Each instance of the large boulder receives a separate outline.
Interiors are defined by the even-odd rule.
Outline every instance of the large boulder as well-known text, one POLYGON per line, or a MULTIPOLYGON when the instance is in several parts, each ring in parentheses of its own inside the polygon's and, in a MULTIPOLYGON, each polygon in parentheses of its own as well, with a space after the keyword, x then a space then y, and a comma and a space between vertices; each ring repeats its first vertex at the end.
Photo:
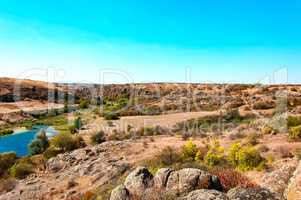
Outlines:
POLYGON ((231 189, 227 194, 230 200, 279 200, 279 198, 276 198, 274 194, 269 191, 270 190, 259 188, 242 188, 238 187, 238 188, 231 189))
POLYGON ((133 172, 128 175, 124 183, 125 188, 129 191, 130 195, 135 196, 142 196, 146 189, 152 186, 153 186, 153 175, 149 172, 147 168, 143 167, 137 167, 133 172))
POLYGON ((229 200, 229 199, 224 193, 214 190, 210 190, 202 189, 200 190, 196 190, 192 192, 191 192, 186 196, 178 198, 176 199, 179 200, 229 200))
POLYGON ((276 194, 279 198, 282 197, 290 179, 292 177, 297 166, 297 162, 289 160, 284 160, 277 164, 277 168, 273 171, 264 175, 261 180, 260 185, 262 188, 265 188, 272 192, 276 194))
POLYGON ((110 200, 129 200, 129 193, 127 189, 126 189, 124 185, 121 185, 117 187, 112 191, 111 195, 110 200))
POLYGON ((222 191, 223 189, 218 177, 214 176, 207 172, 197 169, 187 168, 177 171, 167 168, 160 169, 153 177, 151 173, 144 167, 137 167, 133 172, 129 174, 124 183, 124 188, 119 187, 114 190, 114 196, 122 195, 125 196, 127 190, 128 196, 133 199, 161 199, 172 198, 174 199, 178 196, 186 194, 194 190, 201 189, 211 189, 218 190, 222 191))
POLYGON ((297 168, 289 182, 288 186, 285 192, 285 195, 284 195, 287 200, 292 200, 301 199, 301 162, 300 162, 297 168))

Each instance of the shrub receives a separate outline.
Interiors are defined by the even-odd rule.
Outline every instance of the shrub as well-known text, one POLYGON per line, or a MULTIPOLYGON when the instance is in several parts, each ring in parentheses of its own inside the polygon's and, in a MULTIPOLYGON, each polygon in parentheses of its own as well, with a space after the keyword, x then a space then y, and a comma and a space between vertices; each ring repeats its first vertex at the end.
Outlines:
POLYGON ((74 127, 76 130, 80 130, 82 127, 82 121, 80 117, 77 117, 74 121, 74 127))
POLYGON ((96 144, 100 144, 106 141, 104 132, 102 131, 100 131, 92 135, 90 139, 91 143, 91 144, 96 145, 96 144))
POLYGON ((256 187, 256 184, 252 183, 248 178, 241 173, 235 170, 231 169, 218 169, 213 171, 213 174, 220 178, 219 179, 222 185, 225 192, 229 191, 230 189, 238 187, 247 188, 252 188, 256 187))
POLYGON ((88 100, 82 99, 81 99, 79 104, 79 108, 81 109, 85 109, 89 107, 89 103, 88 100))
POLYGON ((259 146, 257 147, 259 148, 257 148, 260 152, 265 153, 269 151, 269 150, 268 146, 267 146, 263 144, 259 146))
POLYGON ((47 149, 43 154, 44 159, 48 160, 49 159, 53 157, 56 157, 58 154, 63 153, 62 151, 52 147, 51 147, 47 149))
POLYGON ((244 171, 251 170, 255 168, 259 169, 260 170, 264 167, 265 161, 261 156, 259 151, 252 147, 245 147, 241 148, 237 155, 238 161, 237 169, 244 171))
POLYGON ((30 155, 34 155, 43 153, 49 146, 49 142, 45 132, 44 130, 37 134, 37 135, 36 139, 31 142, 28 147, 29 153, 30 155))
POLYGON ((266 125, 262 127, 261 132, 263 135, 272 134, 273 134, 273 135, 278 133, 278 130, 275 129, 270 126, 266 125))
POLYGON ((118 113, 112 112, 107 112, 105 113, 104 114, 104 119, 107 120, 118 120, 119 118, 119 117, 118 113))
POLYGON ((0 131, 0 136, 10 135, 10 134, 14 133, 14 131, 10 129, 5 129, 0 131))
POLYGON ((253 106, 253 109, 258 110, 263 110, 270 109, 274 108, 274 106, 272 102, 258 101, 259 102, 255 102, 253 106))
POLYGON ((66 152, 71 151, 75 149, 79 148, 77 142, 72 136, 72 135, 65 133, 61 133, 54 137, 51 141, 51 145, 58 150, 62 152, 66 152))
POLYGON ((68 130, 69 130, 71 134, 73 134, 77 133, 77 130, 74 125, 70 125, 69 127, 68 125, 68 130))
POLYGON ((15 180, 12 178, 2 178, 4 179, 0 179, 0 194, 3 194, 9 192, 13 190, 17 184, 16 180, 15 180))
POLYGON ((258 144, 259 142, 260 135, 255 132, 250 132, 252 133, 249 133, 246 139, 246 143, 247 145, 251 145, 253 146, 258 144))
POLYGON ((287 119, 287 124, 288 128, 295 127, 301 125, 301 117, 295 116, 288 116, 287 119))
POLYGON ((229 149, 227 159, 232 166, 236 167, 240 170, 244 171, 251 170, 255 168, 260 168, 265 162, 265 161, 261 156, 259 151, 252 147, 246 146, 248 147, 244 147, 239 143, 233 143, 229 149))
POLYGON ((198 148, 197 148, 196 144, 193 143, 192 139, 188 140, 190 141, 187 141, 185 145, 183 146, 182 151, 182 159, 185 161, 191 161, 195 160, 197 152, 198 152, 198 148))
POLYGON ((223 161, 224 155, 224 151, 223 147, 221 147, 219 142, 216 140, 214 140, 212 145, 208 145, 208 151, 204 158, 205 163, 211 168, 219 164, 223 161))
POLYGON ((33 166, 32 165, 27 163, 24 163, 20 162, 22 163, 17 163, 13 165, 10 169, 10 172, 12 176, 18 179, 23 179, 28 175, 34 172, 33 170, 33 166))
POLYGON ((155 157, 152 161, 151 160, 153 166, 162 167, 166 167, 171 166, 176 163, 179 162, 180 158, 180 156, 176 149, 173 148, 169 146, 160 151, 155 157))
POLYGON ((3 174, 16 162, 17 158, 16 153, 12 152, 8 152, 10 153, 4 153, 0 154, 0 177, 3 174))
POLYGON ((301 126, 296 126, 298 127, 293 127, 289 129, 289 133, 288 138, 290 141, 296 141, 300 140, 301 136, 301 126))

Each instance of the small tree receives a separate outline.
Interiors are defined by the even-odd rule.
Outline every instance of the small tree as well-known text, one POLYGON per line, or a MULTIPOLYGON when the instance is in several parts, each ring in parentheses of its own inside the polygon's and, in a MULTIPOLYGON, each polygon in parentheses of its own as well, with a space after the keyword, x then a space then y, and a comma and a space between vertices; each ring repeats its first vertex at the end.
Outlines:
POLYGON ((74 127, 76 130, 80 130, 82 126, 82 121, 80 117, 77 117, 74 122, 74 127))
POLYGON ((88 100, 84 99, 81 99, 79 104, 79 108, 81 109, 85 109, 89 107, 89 103, 88 100))
POLYGON ((31 142, 28 147, 29 153, 30 155, 34 155, 43 153, 49 146, 49 142, 47 136, 46 137, 46 133, 43 129, 39 134, 38 132, 36 139, 31 142))
POLYGON ((66 133, 62 133, 54 137, 51 141, 52 146, 59 150, 63 152, 71 151, 77 148, 76 143, 73 138, 72 135, 66 133))
POLYGON ((183 146, 182 151, 182 156, 183 160, 188 161, 193 161, 195 158, 198 151, 196 144, 193 143, 192 139, 188 140, 190 141, 187 141, 185 145, 183 146))
POLYGON ((91 144, 96 145, 96 144, 100 144, 106 141, 104 132, 102 131, 100 131, 92 135, 90 139, 91 143, 91 144))

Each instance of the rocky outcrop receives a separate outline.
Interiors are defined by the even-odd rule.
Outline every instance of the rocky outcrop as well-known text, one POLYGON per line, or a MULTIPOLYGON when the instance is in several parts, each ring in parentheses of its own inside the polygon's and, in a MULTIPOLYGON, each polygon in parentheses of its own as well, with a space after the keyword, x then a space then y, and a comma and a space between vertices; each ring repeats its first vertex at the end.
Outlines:
POLYGON ((227 195, 230 200, 280 200, 276 195, 269 191, 269 190, 261 188, 235 188, 229 191, 228 191, 227 195))
POLYGON ((297 200, 301 199, 301 162, 299 162, 299 164, 293 176, 290 180, 287 188, 284 195, 287 200, 297 200))
POLYGON ((273 171, 264 175, 262 178, 260 186, 267 189, 273 193, 279 198, 282 198, 285 190, 287 187, 289 181, 297 167, 297 162, 295 161, 288 160, 284 160, 275 165, 276 170, 273 171))
MULTIPOLYGON (((122 157, 114 154, 111 150, 113 148, 122 149, 129 145, 127 142, 107 142, 93 147, 88 147, 63 154, 61 154, 56 157, 50 159, 46 164, 46 171, 28 176, 26 179, 18 181, 14 189, 6 194, 0 195, 0 200, 16 200, 57 199, 76 199, 87 192, 94 189, 105 185, 111 181, 121 176, 130 167, 122 157)), ((111 194, 117 194, 116 199, 124 200, 120 197, 126 196, 127 190, 118 187, 116 192, 111 194)))
POLYGON ((176 199, 178 200, 229 200, 229 198, 223 193, 219 191, 213 190, 209 190, 203 189, 201 190, 197 190, 190 193, 186 196, 179 198, 176 199))
POLYGON ((169 196, 179 196, 183 194, 186 194, 197 189, 211 189, 222 190, 222 187, 220 183, 218 178, 212 175, 207 172, 197 169, 188 168, 177 171, 167 168, 160 169, 154 176, 149 172, 147 168, 143 167, 138 167, 127 177, 123 185, 118 186, 112 193, 111 200, 126 199, 146 199, 144 200, 153 199, 159 199, 163 198, 159 193, 169 194, 169 196))

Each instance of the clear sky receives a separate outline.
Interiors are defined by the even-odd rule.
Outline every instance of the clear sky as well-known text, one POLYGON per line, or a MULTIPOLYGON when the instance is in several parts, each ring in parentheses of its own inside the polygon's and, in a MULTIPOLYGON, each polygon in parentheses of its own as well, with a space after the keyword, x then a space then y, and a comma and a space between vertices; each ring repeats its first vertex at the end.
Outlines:
POLYGON ((180 82, 259 82, 276 83, 280 82, 301 83, 301 0, 296 0, 252 0, 247 1, 239 0, 213 0, 209 1, 195 0, 125 0, 119 1, 115 0, 28 0, 24 1, 16 0, 0 0, 0 76, 27 78, 68 82, 99 82, 101 72, 105 73, 105 82, 180 82), (45 69, 49 69, 49 74, 55 74, 46 76, 45 69))

